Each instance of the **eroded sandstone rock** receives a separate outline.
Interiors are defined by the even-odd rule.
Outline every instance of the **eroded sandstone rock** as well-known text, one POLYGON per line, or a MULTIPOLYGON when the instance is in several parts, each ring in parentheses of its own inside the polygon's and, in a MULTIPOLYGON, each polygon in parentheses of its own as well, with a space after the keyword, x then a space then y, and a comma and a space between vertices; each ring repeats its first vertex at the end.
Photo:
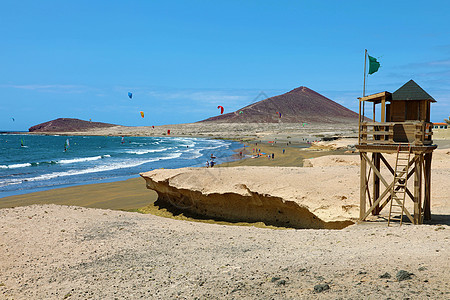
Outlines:
MULTIPOLYGON (((263 222, 268 225, 272 225, 296 228, 343 228, 351 224, 356 217, 355 211, 347 209, 341 207, 354 207, 346 195, 338 196, 328 192, 330 187, 320 187, 314 177, 330 180, 320 172, 312 172, 310 167, 307 174, 304 168, 274 167, 235 167, 233 168, 200 168, 160 169, 140 174, 146 181, 147 188, 154 190, 158 193, 158 200, 166 202, 182 210, 203 216, 235 222, 241 221, 248 222, 263 222), (327 194, 328 200, 322 198, 327 194)), ((338 183, 336 192, 340 192, 338 183)))

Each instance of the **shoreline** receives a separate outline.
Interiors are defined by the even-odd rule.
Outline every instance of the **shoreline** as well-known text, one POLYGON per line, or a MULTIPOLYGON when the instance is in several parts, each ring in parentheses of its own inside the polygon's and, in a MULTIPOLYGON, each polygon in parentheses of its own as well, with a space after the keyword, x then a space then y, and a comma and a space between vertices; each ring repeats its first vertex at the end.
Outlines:
MULTIPOLYGON (((147 189, 145 185, 145 180, 140 177, 136 173, 136 177, 105 182, 83 183, 66 187, 56 187, 38 191, 27 192, 0 198, 0 209, 39 204, 73 205, 82 207, 132 211, 150 212, 153 214, 163 215, 167 217, 174 217, 174 215, 165 211, 157 211, 154 204, 158 197, 155 191, 147 189), (83 194, 83 198, 78 196, 83 194)), ((301 166, 305 158, 334 154, 330 152, 318 152, 310 153, 307 151, 302 151, 298 144, 295 142, 285 146, 286 151, 285 155, 280 154, 282 150, 281 144, 273 145, 259 141, 258 145, 262 152, 267 152, 272 151, 276 153, 275 160, 269 160, 265 157, 254 159, 247 156, 253 151, 248 149, 254 147, 250 140, 244 141, 240 139, 225 139, 241 143, 243 147, 234 150, 233 161, 218 164, 213 168, 218 168, 236 166, 287 166, 301 166), (238 153, 242 151, 247 157, 240 159, 238 153), (297 159, 300 154, 301 158, 297 159)), ((188 217, 184 219, 195 220, 194 218, 188 217)), ((304 143, 301 147, 308 146, 304 143)), ((203 168, 202 165, 197 168, 203 168)))
MULTIPOLYGON (((58 185, 39 187, 35 187, 30 189, 24 190, 23 189, 11 191, 0 192, 0 208, 2 208, 2 199, 15 196, 20 196, 47 191, 55 189, 60 189, 78 186, 86 185, 99 184, 113 182, 120 182, 125 181, 129 179, 135 178, 139 178, 139 172, 150 171, 147 169, 138 172, 138 173, 127 175, 121 175, 114 177, 110 177, 101 179, 97 179, 87 180, 83 182, 69 183, 65 183, 58 185)), ((236 143, 228 150, 231 154, 220 158, 225 162, 236 159, 234 155, 235 150, 242 146, 242 142, 236 139, 214 139, 217 140, 223 140, 229 142, 236 143)), ((204 139, 207 137, 199 137, 183 136, 183 138, 195 138, 204 139)), ((198 163, 191 167, 201 167, 204 165, 202 163, 198 163)), ((91 135, 69 135, 72 136, 94 136, 96 135, 91 135)), ((171 136, 167 137, 161 136, 161 138, 171 138, 171 136)), ((47 137, 47 134, 43 135, 47 137)), ((174 139, 179 137, 173 137, 174 139)))
MULTIPOLYGON (((242 165, 247 165, 236 153, 245 152, 246 147, 248 152, 248 147, 256 140, 260 140, 260 147, 263 148, 262 153, 266 148, 264 144, 268 139, 263 137, 251 136, 241 136, 235 132, 233 136, 224 137, 218 136, 214 136, 203 134, 193 135, 190 133, 180 134, 182 135, 173 134, 169 136, 165 135, 143 135, 133 130, 141 130, 149 131, 151 127, 134 127, 116 126, 101 130, 97 130, 76 132, 15 132, 9 132, 4 134, 34 135, 51 136, 112 136, 119 137, 123 135, 127 136, 142 137, 140 136, 170 138, 196 138, 220 140, 224 140, 238 143, 244 146, 234 150, 235 154, 228 156, 225 160, 231 159, 231 161, 225 161, 216 165, 216 167, 224 167, 242 165), (112 130, 118 128, 121 130, 132 130, 127 133, 112 130)), ((118 178, 108 178, 104 180, 96 180, 79 183, 49 187, 44 187, 27 190, 21 190, 5 192, 8 195, 0 197, 0 208, 2 208, 1 200, 10 197, 20 196, 47 191, 55 189, 62 189, 76 186, 98 184, 110 182, 120 182, 135 177, 139 177, 139 173, 134 175, 117 177, 118 178)), ((289 135, 285 136, 283 141, 283 136, 281 135, 282 140, 278 140, 279 143, 294 141, 293 147, 300 145, 302 149, 310 146, 308 144, 298 142, 302 136, 307 136, 311 141, 318 138, 308 133, 304 132, 298 137, 293 136, 292 140, 289 135)), ((189 126, 193 125, 195 129, 196 127, 203 124, 192 123, 186 124, 165 125, 154 127, 156 128, 160 127, 189 126)), ((278 165, 277 163, 263 162, 260 158, 257 163, 250 163, 249 165, 278 165)), ((272 132, 266 132, 270 139, 277 140, 277 135, 272 132)), ((289 162, 289 164, 280 164, 283 166, 293 164, 301 167, 301 163, 289 162)), ((264 124, 269 127, 277 124, 264 124)), ((203 167, 202 165, 197 167, 203 167)), ((291 126, 291 124, 286 125, 291 126)))

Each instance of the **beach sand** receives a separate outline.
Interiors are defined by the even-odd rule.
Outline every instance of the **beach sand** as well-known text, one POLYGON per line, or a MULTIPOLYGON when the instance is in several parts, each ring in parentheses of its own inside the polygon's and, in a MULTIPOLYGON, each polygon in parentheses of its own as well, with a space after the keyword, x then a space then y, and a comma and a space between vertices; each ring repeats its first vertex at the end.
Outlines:
POLYGON ((189 222, 130 212, 51 205, 36 205, 0 210, 0 298, 5 299, 204 299, 438 299, 448 299, 450 295, 448 262, 450 258, 449 225, 387 227, 385 223, 368 223, 348 227, 342 230, 279 230, 189 222))
MULTIPOLYGON (((0 298, 9 299, 140 299, 321 299, 448 299, 450 295, 450 271, 448 267, 450 256, 450 201, 448 194, 449 154, 444 150, 433 156, 434 173, 439 180, 433 183, 432 206, 433 225, 410 225, 387 227, 385 222, 369 222, 350 226, 342 230, 276 229, 189 222, 180 214, 168 218, 119 210, 135 210, 154 201, 157 195, 146 187, 143 178, 134 178, 126 181, 78 186, 3 198, 0 202, 6 208, 0 209, 0 298)), ((300 136, 286 149, 281 141, 272 147, 265 138, 258 148, 267 153, 275 153, 275 160, 263 158, 240 160, 225 165, 241 166, 245 165, 302 166, 307 156, 321 156, 308 162, 321 169, 337 163, 350 167, 360 157, 349 152, 345 160, 323 155, 345 153, 344 149, 332 151, 321 149, 306 152, 298 147, 300 136)), ((247 154, 251 155, 254 141, 247 141, 247 154)))

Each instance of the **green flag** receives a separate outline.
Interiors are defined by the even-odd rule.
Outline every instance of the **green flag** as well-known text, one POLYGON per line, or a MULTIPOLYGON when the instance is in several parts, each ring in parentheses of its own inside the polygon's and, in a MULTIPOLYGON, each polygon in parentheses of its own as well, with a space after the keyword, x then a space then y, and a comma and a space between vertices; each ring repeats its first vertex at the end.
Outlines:
POLYGON ((369 61, 369 71, 368 73, 369 75, 374 73, 377 72, 380 66, 380 64, 377 60, 377 59, 368 55, 369 61))

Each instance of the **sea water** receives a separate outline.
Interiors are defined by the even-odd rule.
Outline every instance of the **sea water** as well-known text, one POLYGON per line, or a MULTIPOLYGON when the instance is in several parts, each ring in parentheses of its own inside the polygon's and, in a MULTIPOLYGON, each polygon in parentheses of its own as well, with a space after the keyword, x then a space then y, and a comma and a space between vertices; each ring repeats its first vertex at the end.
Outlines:
POLYGON ((8 196, 59 187, 91 183, 121 180, 138 176, 139 173, 161 168, 176 168, 192 166, 205 166, 212 153, 215 157, 216 164, 232 160, 233 150, 240 148, 241 144, 231 141, 200 138, 164 137, 132 137, 80 136, 48 136, 34 135, 0 134, 0 198, 8 196))

